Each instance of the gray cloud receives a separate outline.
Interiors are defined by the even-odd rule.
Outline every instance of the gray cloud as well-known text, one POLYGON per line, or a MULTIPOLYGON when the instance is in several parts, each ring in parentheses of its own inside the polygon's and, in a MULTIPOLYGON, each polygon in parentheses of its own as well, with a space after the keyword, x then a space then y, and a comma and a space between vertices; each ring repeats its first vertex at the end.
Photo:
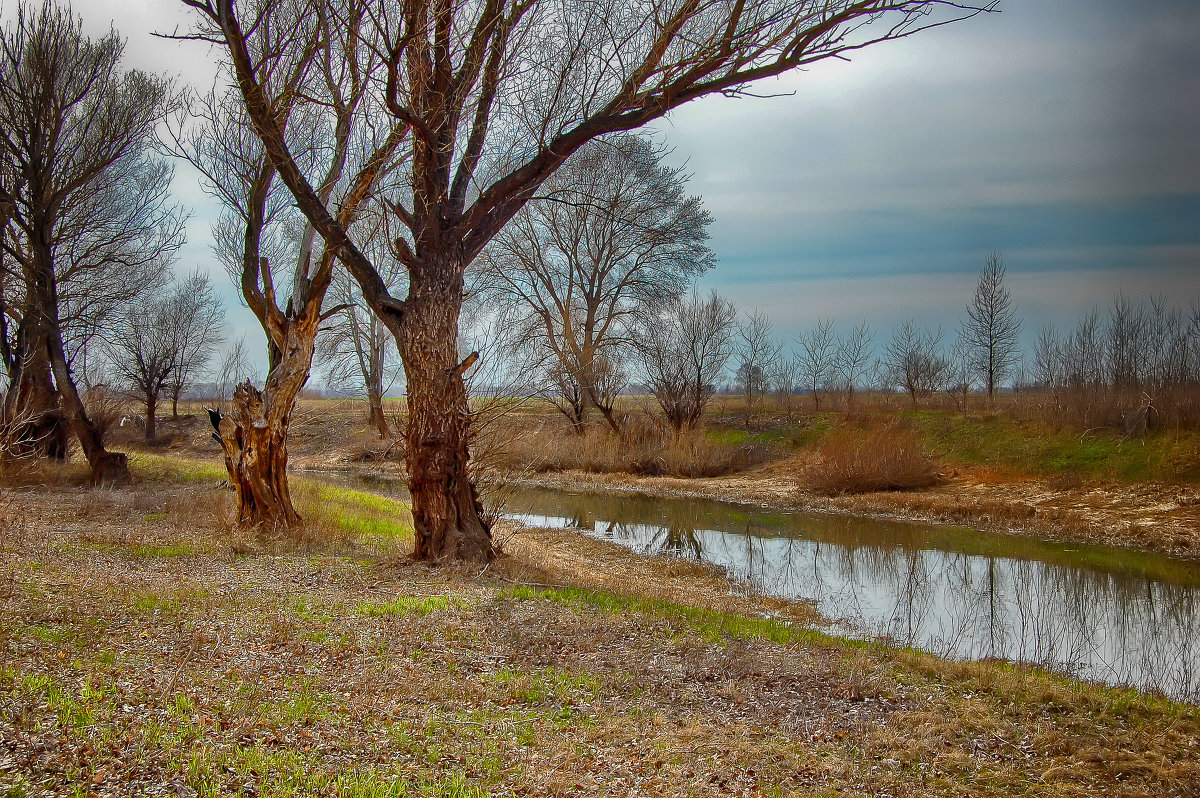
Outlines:
MULTIPOLYGON (((740 100, 712 98, 683 107, 655 129, 694 174, 693 186, 716 216, 713 244, 722 262, 704 283, 717 286, 743 304, 770 310, 782 331, 798 330, 818 314, 869 318, 879 326, 909 315, 947 322, 957 317, 986 250, 1003 249, 1017 298, 1036 320, 1060 320, 1110 298, 1120 287, 1137 296, 1163 290, 1180 297, 1196 293, 1200 262, 1200 5, 1192 0, 1007 0, 998 13, 862 52, 850 63, 830 62, 755 89, 761 92, 794 92, 791 96, 740 100)), ((188 25, 182 4, 165 0, 76 0, 74 6, 94 32, 113 22, 128 39, 130 63, 204 86, 211 79, 213 54, 207 45, 151 39, 149 33, 188 25)), ((196 188, 189 169, 178 169, 177 195, 195 210, 183 265, 210 264, 216 279, 229 286, 209 252, 207 227, 216 205, 196 188)), ((252 316, 240 310, 235 325, 256 331, 252 316)))

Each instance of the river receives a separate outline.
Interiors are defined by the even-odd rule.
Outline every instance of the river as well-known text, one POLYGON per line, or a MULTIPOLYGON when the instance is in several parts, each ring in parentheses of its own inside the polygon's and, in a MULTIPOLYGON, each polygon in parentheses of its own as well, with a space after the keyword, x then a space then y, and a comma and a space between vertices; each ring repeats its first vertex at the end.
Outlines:
MULTIPOLYGON (((928 651, 943 657, 974 660, 992 658, 1032 664, 1085 679, 1161 693, 1180 700, 1200 702, 1200 564, 1128 549, 1056 543, 948 526, 768 509, 716 501, 573 492, 534 488, 504 489, 504 516, 529 526, 573 528, 642 553, 702 560, 724 568, 735 583, 773 596, 814 601, 836 631, 928 651)), ((385 479, 357 476, 350 478, 359 488, 403 496, 403 486, 385 479)))

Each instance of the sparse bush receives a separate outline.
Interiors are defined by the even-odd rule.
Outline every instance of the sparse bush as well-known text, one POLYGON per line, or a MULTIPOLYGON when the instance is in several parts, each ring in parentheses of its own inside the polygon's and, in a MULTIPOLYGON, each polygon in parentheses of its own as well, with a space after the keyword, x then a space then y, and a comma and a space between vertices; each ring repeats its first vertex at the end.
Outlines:
POLYGON ((831 495, 918 489, 932 486, 940 480, 934 463, 922 450, 919 438, 914 431, 891 425, 864 430, 841 427, 830 432, 818 446, 819 460, 808 468, 805 476, 808 486, 816 492, 831 495))

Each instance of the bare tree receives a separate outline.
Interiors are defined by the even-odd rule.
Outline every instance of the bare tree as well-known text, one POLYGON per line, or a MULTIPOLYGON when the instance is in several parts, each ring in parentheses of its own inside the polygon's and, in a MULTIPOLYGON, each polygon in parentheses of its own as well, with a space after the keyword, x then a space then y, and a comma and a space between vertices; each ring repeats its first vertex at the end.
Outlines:
POLYGON ((178 355, 173 330, 173 296, 160 295, 131 306, 107 327, 104 348, 112 372, 118 383, 141 401, 145 409, 144 435, 147 442, 156 440, 156 417, 157 405, 175 367, 178 355))
POLYGON ((219 326, 223 317, 223 309, 206 276, 196 272, 127 308, 102 331, 106 361, 112 374, 123 387, 131 391, 145 406, 145 436, 148 443, 156 439, 156 411, 159 400, 167 396, 177 401, 179 386, 188 384, 213 354, 212 350, 219 342, 219 326))
POLYGON ((291 9, 291 4, 246 0, 180 0, 201 13, 205 26, 197 36, 226 46, 249 115, 272 163, 303 213, 359 282, 368 301, 394 334, 407 374, 409 415, 405 446, 418 559, 489 560, 495 553, 469 471, 470 410, 463 376, 476 358, 458 359, 457 328, 467 267, 566 160, 592 139, 641 127, 688 101, 716 93, 739 94, 752 82, 973 15, 985 9, 947 0, 901 0, 879 2, 766 0, 722 4, 657 2, 636 12, 617 2, 554 4, 545 0, 498 0, 482 3, 365 0, 337 5, 311 0, 304 6, 330 18, 366 8, 375 31, 336 43, 339 62, 361 66, 377 56, 382 62, 382 102, 391 118, 412 132, 406 187, 387 196, 388 206, 409 231, 395 240, 395 253, 409 273, 406 299, 395 298, 298 162, 266 85, 276 70, 275 51, 252 52, 250 38, 281 27, 270 16, 291 9))
POLYGON ((1000 252, 992 252, 986 258, 972 301, 967 306, 968 317, 963 324, 961 334, 969 349, 974 367, 983 382, 990 404, 994 405, 996 389, 1003 380, 1010 375, 1019 357, 1019 338, 1021 321, 1017 315, 1017 309, 1004 282, 1006 272, 1000 252))
MULTIPOLYGON (((338 311, 330 317, 322 332, 320 357, 325 366, 327 383, 344 393, 348 385, 360 385, 368 403, 368 422, 382 438, 387 438, 390 433, 382 399, 402 376, 393 338, 381 319, 372 313, 358 285, 346 271, 335 271, 330 295, 338 311)), ((397 290, 405 276, 399 263, 388 254, 391 239, 388 216, 372 213, 374 224, 364 248, 372 257, 390 290, 397 290)))
MULTIPOLYGON (((296 399, 309 376, 321 323, 339 309, 323 309, 337 257, 337 244, 327 240, 319 247, 315 223, 295 213, 276 183, 277 167, 235 95, 215 91, 192 105, 197 124, 189 131, 176 130, 174 149, 203 172, 210 191, 221 200, 227 211, 217 231, 218 244, 246 302, 265 332, 268 348, 268 372, 262 390, 247 381, 236 386, 227 412, 214 417, 238 501, 237 522, 250 527, 291 528, 302 521, 292 504, 287 477, 287 434, 296 399)), ((379 183, 394 165, 408 126, 395 121, 373 127, 380 114, 367 94, 379 67, 340 59, 338 53, 355 51, 367 20, 365 6, 351 3, 335 20, 332 4, 272 4, 273 24, 258 28, 244 44, 261 64, 271 64, 257 90, 289 156, 289 165, 315 184, 315 199, 341 232, 358 234, 357 222, 379 183)))
POLYGON ((485 280, 492 294, 521 308, 531 337, 552 354, 554 384, 563 403, 558 407, 581 432, 589 408, 597 408, 614 432, 618 427, 613 411, 615 366, 639 315, 683 292, 689 280, 713 265, 714 255, 706 244, 711 219, 699 197, 685 195, 686 174, 661 163, 666 153, 646 138, 629 134, 616 134, 587 143, 542 185, 538 197, 523 207, 484 250, 485 280))
MULTIPOLYGON (((53 411, 60 400, 64 417, 80 442, 96 482, 120 482, 130 477, 124 454, 108 452, 87 413, 74 380, 64 318, 72 313, 63 301, 65 273, 80 264, 112 265, 113 259, 128 256, 135 265, 162 267, 161 254, 180 243, 179 216, 163 208, 168 171, 152 172, 154 127, 166 112, 173 98, 167 81, 135 70, 119 70, 124 45, 114 31, 95 41, 83 35, 80 21, 67 9, 45 1, 38 10, 22 3, 0 39, 0 152, 6 183, 0 203, 8 205, 14 234, 3 238, 7 254, 20 264, 24 286, 24 305, 15 338, 19 349, 11 358, 7 417, 20 407, 53 411), (154 221, 168 223, 161 233, 154 221)), ((83 282, 89 287, 75 294, 76 304, 85 306, 129 269, 118 261, 117 268, 93 273, 83 282)))
POLYGON ((246 337, 244 333, 232 342, 222 357, 217 372, 217 388, 218 394, 215 398, 223 411, 238 385, 248 381, 253 381, 255 376, 250 354, 246 342, 246 337))
POLYGON ((1037 384, 1050 391, 1056 408, 1061 410, 1060 394, 1064 385, 1064 369, 1062 344, 1053 325, 1048 322, 1040 328, 1034 348, 1034 379, 1037 384))
POLYGON ((348 387, 354 391, 359 385, 367 401, 369 424, 381 438, 387 438, 390 433, 382 399, 399 378, 400 363, 394 352, 394 341, 382 321, 370 311, 352 279, 345 272, 338 272, 334 277, 333 299, 342 307, 327 326, 320 356, 324 364, 327 385, 345 395, 348 387))
POLYGON ((171 399, 172 418, 178 418, 178 404, 182 395, 193 386, 197 378, 206 372, 209 363, 222 341, 225 315, 223 305, 206 274, 197 269, 178 283, 169 303, 167 333, 174 353, 172 366, 164 387, 171 399))
POLYGON ((832 381, 834 367, 837 361, 837 344, 834 332, 834 323, 832 319, 825 318, 818 320, 812 329, 800 335, 798 339, 800 368, 806 387, 812 394, 814 410, 820 410, 820 391, 832 381))
POLYGON ((948 363, 939 350, 943 334, 940 327, 934 332, 917 327, 913 319, 906 319, 895 328, 891 339, 885 347, 883 358, 891 375, 892 384, 898 384, 910 397, 914 408, 920 399, 929 397, 943 385, 948 363))
POLYGON ((945 368, 942 387, 961 413, 965 413, 975 374, 974 364, 970 344, 964 336, 959 335, 945 357, 945 368))
POLYGON ((772 337, 773 325, 765 312, 757 310, 744 314, 743 320, 737 325, 735 335, 735 356, 737 363, 734 379, 744 399, 746 424, 752 424, 755 409, 770 386, 769 378, 781 355, 781 345, 772 337))
POLYGON ((694 290, 690 294, 672 301, 645 325, 638 349, 642 371, 649 387, 675 432, 700 425, 705 407, 711 398, 733 352, 733 334, 736 327, 737 313, 733 303, 713 293, 704 298, 694 290))
POLYGON ((769 381, 779 407, 784 412, 786 421, 790 423, 794 420, 794 401, 797 387, 801 384, 802 368, 800 360, 795 354, 783 351, 783 346, 780 342, 780 350, 769 376, 769 381))
POLYGON ((834 372, 847 396, 847 407, 852 406, 856 388, 867 375, 870 368, 874 341, 874 334, 865 319, 849 331, 846 335, 839 338, 835 360, 834 372))

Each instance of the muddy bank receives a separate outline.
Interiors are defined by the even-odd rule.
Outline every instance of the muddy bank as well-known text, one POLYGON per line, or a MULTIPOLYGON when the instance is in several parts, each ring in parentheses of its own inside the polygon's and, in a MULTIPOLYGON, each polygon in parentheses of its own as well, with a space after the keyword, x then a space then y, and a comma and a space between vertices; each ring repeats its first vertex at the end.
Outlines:
POLYGON ((989 531, 1063 541, 1093 543, 1143 549, 1189 559, 1200 559, 1200 492, 1193 487, 1153 484, 1129 485, 1102 484, 1063 486, 1032 479, 1002 481, 986 473, 963 472, 950 476, 941 486, 916 492, 893 492, 831 497, 814 494, 787 472, 787 463, 773 463, 752 471, 724 477, 688 479, 576 472, 498 475, 503 482, 560 489, 601 490, 664 497, 691 497, 748 503, 778 508, 962 525, 989 531))

